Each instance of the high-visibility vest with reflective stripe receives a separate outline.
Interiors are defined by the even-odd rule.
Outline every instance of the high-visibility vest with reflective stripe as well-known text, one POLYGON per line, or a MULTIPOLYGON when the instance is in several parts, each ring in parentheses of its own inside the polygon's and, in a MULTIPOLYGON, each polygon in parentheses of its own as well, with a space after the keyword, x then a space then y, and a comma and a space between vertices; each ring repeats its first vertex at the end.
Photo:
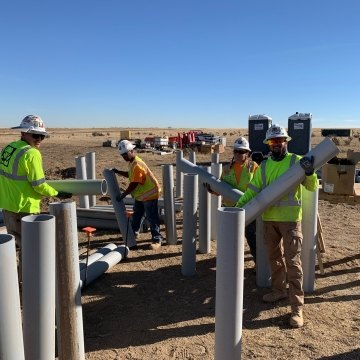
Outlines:
POLYGON ((144 171, 146 175, 144 184, 140 184, 133 190, 131 194, 134 199, 140 201, 146 201, 151 200, 158 199, 161 191, 158 181, 155 176, 140 157, 136 156, 135 155, 135 159, 130 163, 129 172, 129 178, 131 182, 132 174, 136 166, 138 166, 144 171))
POLYGON ((1 151, 0 158, 0 208, 17 213, 19 212, 30 213, 40 213, 40 201, 42 196, 56 196, 58 192, 46 183, 42 165, 42 157, 40 152, 37 148, 29 146, 25 141, 19 140, 9 144, 1 151))
MULTIPOLYGON (((280 161, 275 161, 270 158, 262 162, 252 181, 250 183, 246 192, 239 200, 236 206, 241 207, 257 195, 256 194, 276 180, 301 158, 301 157, 295 154, 288 154, 280 161)), ((302 187, 300 184, 276 203, 264 211, 262 216, 264 221, 277 221, 292 222, 301 221, 302 217, 302 209, 301 205, 302 191, 302 187)), ((310 191, 315 191, 318 186, 318 182, 316 174, 309 176, 307 176, 302 184, 310 191)))
MULTIPOLYGON (((221 180, 232 186, 232 187, 241 191, 241 192, 245 192, 247 188, 249 183, 253 177, 255 171, 258 167, 257 163, 256 163, 251 160, 246 160, 240 168, 236 167, 231 164, 224 166, 223 171, 221 176, 221 180), (239 169, 239 174, 236 174, 236 169, 239 169), (239 179, 239 181, 236 180, 239 179)), ((224 206, 234 206, 236 203, 225 199, 223 199, 224 206)))

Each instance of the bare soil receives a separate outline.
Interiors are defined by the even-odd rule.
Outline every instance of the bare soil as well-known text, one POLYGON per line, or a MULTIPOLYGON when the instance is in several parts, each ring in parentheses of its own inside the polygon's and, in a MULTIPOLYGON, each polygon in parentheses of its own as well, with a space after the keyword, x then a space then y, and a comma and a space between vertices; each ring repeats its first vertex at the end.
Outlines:
MULTIPOLYGON (((86 359, 102 360, 125 359, 167 360, 174 359, 208 360, 214 359, 216 242, 212 241, 212 252, 206 255, 197 254, 197 275, 188 278, 181 275, 182 214, 177 217, 178 245, 164 245, 159 251, 148 250, 150 237, 149 233, 140 234, 139 249, 131 251, 127 260, 119 263, 82 292, 86 359)), ((360 202, 354 203, 319 200, 319 212, 323 227, 326 251, 323 257, 325 272, 323 276, 316 267, 316 292, 306 294, 304 311, 305 325, 302 329, 291 329, 288 324, 290 308, 286 299, 274 305, 262 303, 261 298, 269 289, 257 288, 253 263, 247 247, 245 254, 244 305, 242 343, 242 359, 360 359, 360 223, 359 218, 360 202)), ((96 172, 98 178, 102 178, 102 169, 114 167, 124 170, 128 167, 115 148, 103 147, 102 143, 107 140, 119 140, 120 129, 50 129, 50 137, 42 143, 43 164, 49 179, 72 177, 75 164, 74 157, 94 151, 96 155, 96 172)), ((228 145, 225 152, 220 155, 220 162, 230 161, 232 143, 239 135, 247 135, 245 129, 206 129, 217 135, 226 135, 228 145)), ((163 156, 145 153, 140 155, 162 181, 161 164, 175 164, 175 154, 163 156)), ((110 243, 123 244, 120 233, 98 229, 92 238, 91 247, 95 249, 110 243)), ((360 152, 359 128, 353 138, 339 138, 335 140, 341 149, 340 156, 345 157, 347 148, 360 152)), ((180 129, 131 129, 136 139, 151 135, 176 135, 180 129)), ((0 135, 0 147, 17 138, 18 134, 2 128, 0 135)), ((79 249, 83 254, 86 244, 86 235, 79 228, 79 249)), ((314 129, 312 141, 315 145, 321 141, 320 130, 314 129)), ((197 162, 210 162, 210 154, 197 154, 197 162)), ((105 198, 98 197, 98 203, 107 203, 105 198)), ((122 180, 119 186, 126 186, 126 181, 122 180)))

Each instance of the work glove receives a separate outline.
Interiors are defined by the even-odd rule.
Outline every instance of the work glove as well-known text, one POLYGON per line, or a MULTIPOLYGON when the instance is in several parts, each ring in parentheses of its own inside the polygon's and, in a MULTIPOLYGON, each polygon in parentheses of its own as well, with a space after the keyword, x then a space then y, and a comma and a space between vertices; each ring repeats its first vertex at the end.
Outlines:
POLYGON ((304 169, 306 177, 311 175, 314 174, 314 165, 313 167, 314 161, 314 156, 309 157, 305 156, 302 158, 301 158, 299 162, 301 167, 304 169))
POLYGON ((72 197, 72 193, 65 192, 61 191, 59 191, 57 195, 58 198, 63 199, 67 199, 72 197))
POLYGON ((115 174, 119 174, 121 172, 116 168, 111 168, 110 170, 114 172, 115 174))
POLYGON ((119 202, 121 201, 125 198, 126 194, 125 196, 123 192, 121 195, 117 195, 116 197, 116 201, 119 202))

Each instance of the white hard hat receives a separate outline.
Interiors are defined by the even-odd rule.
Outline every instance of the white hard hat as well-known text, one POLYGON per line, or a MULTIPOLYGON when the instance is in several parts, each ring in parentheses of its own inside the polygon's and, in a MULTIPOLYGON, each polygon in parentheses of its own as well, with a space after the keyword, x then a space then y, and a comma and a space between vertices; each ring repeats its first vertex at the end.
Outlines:
POLYGON ((134 149, 135 147, 130 141, 126 140, 123 140, 119 142, 118 149, 120 153, 120 155, 126 154, 128 152, 134 149))
POLYGON ((233 149, 236 150, 246 150, 250 152, 251 151, 249 146, 249 142, 243 137, 239 137, 241 138, 236 139, 234 143, 233 149))
POLYGON ((20 132, 39 134, 47 135, 44 124, 43 120, 38 116, 34 115, 28 115, 22 120, 20 125, 16 127, 12 127, 11 129, 16 129, 22 131, 20 132))
POLYGON ((292 139, 288 134, 285 128, 277 124, 272 124, 268 129, 266 133, 266 137, 264 141, 262 142, 265 144, 267 144, 269 139, 278 138, 286 138, 287 141, 290 141, 292 139))

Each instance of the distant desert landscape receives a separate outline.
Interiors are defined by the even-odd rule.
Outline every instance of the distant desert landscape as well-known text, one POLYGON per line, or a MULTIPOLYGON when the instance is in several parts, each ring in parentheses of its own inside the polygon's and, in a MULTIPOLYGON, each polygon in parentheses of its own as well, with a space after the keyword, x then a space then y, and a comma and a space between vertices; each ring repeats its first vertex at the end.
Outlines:
MULTIPOLYGON (((197 254, 197 274, 193 277, 181 276, 182 213, 177 215, 178 245, 165 245, 158 251, 149 250, 150 234, 146 232, 139 235, 138 249, 131 251, 127 259, 119 263, 82 291, 82 298, 86 360, 171 360, 175 359, 204 360, 214 360, 215 328, 215 309, 216 241, 212 241, 212 250, 210 254, 197 254)), ((287 298, 274 305, 261 302, 261 298, 269 289, 257 288, 253 262, 247 246, 245 251, 244 302, 242 345, 242 359, 292 359, 296 360, 317 359, 330 360, 360 359, 360 202, 357 196, 340 197, 330 196, 320 198, 318 206, 326 249, 323 255, 324 276, 316 265, 316 291, 305 295, 304 328, 294 329, 288 325, 290 308, 287 298)), ((103 142, 110 140, 119 140, 121 128, 52 128, 48 129, 49 137, 42 142, 41 150, 47 179, 61 179, 69 175, 75 166, 75 157, 95 151, 96 163, 96 177, 101 180, 103 169, 116 167, 121 170, 127 170, 127 164, 114 147, 104 147, 103 142)), ((153 171, 162 185, 162 164, 173 164, 175 181, 176 153, 164 155, 146 152, 138 154, 153 171)), ((225 151, 220 154, 220 162, 227 162, 231 159, 233 141, 240 136, 248 137, 247 129, 200 129, 206 132, 227 138, 225 151)), ((340 149, 339 157, 345 158, 348 150, 360 152, 360 129, 352 129, 352 136, 332 139, 340 149)), ((91 248, 96 249, 109 243, 124 244, 120 232, 97 229, 91 239, 91 248)), ((175 136, 180 132, 192 130, 169 128, 127 128, 137 140, 150 136, 175 136)), ((0 129, 0 148, 19 137, 19 133, 8 129, 0 129)), ((86 234, 79 228, 79 253, 85 254, 87 242, 86 234)), ((313 147, 323 140, 320 129, 313 129, 311 140, 313 147)), ((196 153, 197 163, 210 163, 211 154, 196 153)), ((97 196, 97 204, 109 204, 109 198, 97 196)), ((128 183, 125 179, 118 177, 120 187, 125 188, 128 183)), ((43 201, 43 211, 47 211, 47 207, 52 198, 43 201)), ((184 149, 184 157, 188 158, 189 150, 184 149)), ((165 230, 162 224, 162 232, 165 237, 165 230)), ((78 196, 72 198, 78 203, 78 196)))

